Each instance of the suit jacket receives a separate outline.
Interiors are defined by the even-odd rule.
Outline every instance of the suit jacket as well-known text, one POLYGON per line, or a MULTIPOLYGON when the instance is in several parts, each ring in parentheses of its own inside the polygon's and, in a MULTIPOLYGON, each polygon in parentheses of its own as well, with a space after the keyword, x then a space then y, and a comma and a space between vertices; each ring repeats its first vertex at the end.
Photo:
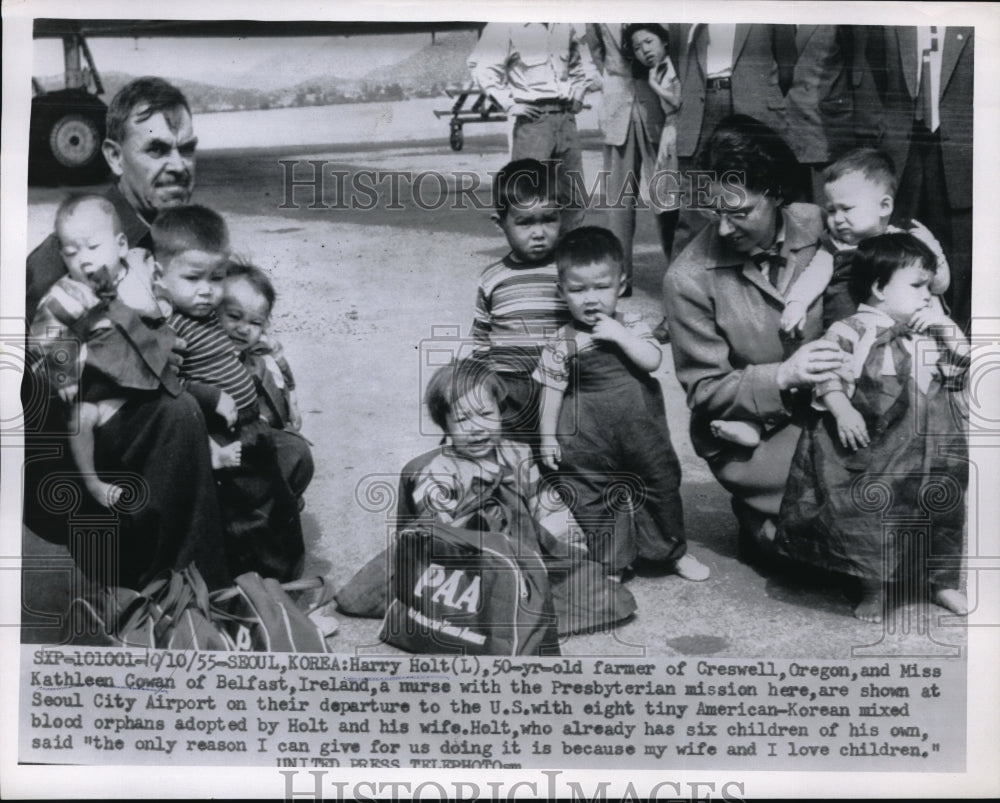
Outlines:
POLYGON ((796 57, 791 84, 786 96, 788 107, 788 127, 786 139, 801 164, 828 162, 848 149, 852 143, 852 100, 848 70, 845 61, 845 33, 840 26, 824 25, 800 25, 796 27, 795 40, 796 57))
MULTIPOLYGON (((778 367, 801 343, 784 341, 779 335, 783 295, 816 254, 824 228, 822 209, 811 204, 792 204, 782 208, 785 236, 782 253, 788 261, 781 275, 780 287, 774 288, 748 255, 731 250, 719 236, 715 222, 705 227, 676 259, 665 276, 664 295, 677 377, 686 392, 691 415, 691 437, 696 453, 707 458, 740 448, 713 438, 708 423, 717 418, 755 421, 772 430, 785 425, 791 419, 790 395, 779 392, 776 379, 778 367)), ((808 311, 803 340, 813 340, 822 333, 822 304, 818 301, 808 311)))
POLYGON ((654 148, 659 144, 664 118, 661 103, 645 79, 636 77, 632 62, 626 58, 622 50, 622 36, 624 25, 620 23, 587 23, 587 39, 595 65, 603 77, 602 99, 599 115, 599 123, 606 145, 620 146, 625 143, 632 120, 632 112, 635 107, 654 148))
MULTIPOLYGON (((51 233, 28 255, 27 262, 26 289, 26 320, 30 323, 34 316, 41 299, 57 280, 67 274, 60 250, 60 246, 55 233, 51 233)), ((149 233, 149 225, 141 218, 124 197, 117 185, 113 185, 104 192, 105 197, 112 202, 120 219, 130 248, 141 247, 151 250, 152 245, 149 233)))
MULTIPOLYGON (((733 113, 748 115, 769 125, 782 137, 787 133, 787 104, 782 90, 779 64, 787 60, 787 48, 782 41, 782 26, 754 24, 737 24, 733 52, 732 89, 733 113)), ((707 43, 700 28, 689 43, 692 24, 671 24, 669 29, 673 52, 677 54, 677 68, 682 87, 682 103, 678 120, 678 155, 682 158, 693 157, 698 147, 704 113, 705 97, 707 43)))
MULTIPOLYGON (((865 104, 869 117, 876 129, 877 142, 892 156, 898 173, 902 174, 908 156, 918 90, 917 31, 912 25, 880 28, 868 27, 862 31, 863 44, 855 56, 855 71, 869 70, 871 81, 859 80, 856 93, 859 102, 865 104)), ((953 209, 972 208, 974 28, 947 26, 943 35, 941 78, 939 88, 940 137, 948 205, 953 209)))

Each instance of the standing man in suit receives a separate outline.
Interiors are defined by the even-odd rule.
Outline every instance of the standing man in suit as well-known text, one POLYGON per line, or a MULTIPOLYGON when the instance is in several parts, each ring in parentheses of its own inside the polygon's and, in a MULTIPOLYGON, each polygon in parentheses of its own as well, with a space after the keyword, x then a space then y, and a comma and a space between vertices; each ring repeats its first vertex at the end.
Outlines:
MULTIPOLYGON (((681 173, 685 174, 694 168, 697 156, 720 121, 732 114, 743 114, 762 122, 783 138, 788 131, 788 109, 784 91, 790 78, 790 68, 783 73, 781 66, 794 64, 794 35, 788 26, 760 24, 698 24, 670 24, 671 53, 676 53, 682 98, 678 122, 677 144, 681 173)), ((707 220, 701 213, 684 210, 672 250, 678 254, 707 220)))
POLYGON ((842 26, 826 25, 796 25, 791 27, 794 31, 795 55, 790 86, 786 95, 788 111, 786 139, 801 166, 800 183, 809 200, 822 204, 821 171, 827 164, 852 146, 852 97, 846 60, 849 44, 846 40, 847 32, 842 26))
MULTIPOLYGON (((605 195, 608 206, 608 227, 622 243, 624 258, 623 270, 627 282, 625 295, 631 294, 633 270, 632 255, 636 215, 637 192, 643 167, 652 178, 665 115, 660 100, 645 79, 636 77, 630 52, 631 43, 623 41, 624 25, 620 23, 587 24, 587 37, 595 65, 602 76, 602 98, 599 121, 604 140, 603 153, 603 168, 606 175, 605 195)), ((669 192, 650 190, 649 203, 656 217, 659 234, 665 257, 669 261, 678 211, 669 208, 670 201, 669 192)))
POLYGON ((952 281, 949 297, 954 321, 966 329, 971 319, 971 291, 974 34, 973 27, 936 26, 864 28, 861 33, 864 61, 861 66, 872 72, 867 94, 861 101, 874 110, 881 147, 889 153, 901 175, 895 207, 898 220, 920 219, 942 243, 951 267, 952 281))
POLYGON ((670 26, 672 52, 677 51, 678 71, 682 86, 682 102, 678 127, 678 153, 681 160, 693 160, 720 121, 729 114, 745 114, 762 122, 784 137, 788 128, 787 105, 780 66, 793 60, 794 43, 790 26, 752 24, 675 24, 670 26))

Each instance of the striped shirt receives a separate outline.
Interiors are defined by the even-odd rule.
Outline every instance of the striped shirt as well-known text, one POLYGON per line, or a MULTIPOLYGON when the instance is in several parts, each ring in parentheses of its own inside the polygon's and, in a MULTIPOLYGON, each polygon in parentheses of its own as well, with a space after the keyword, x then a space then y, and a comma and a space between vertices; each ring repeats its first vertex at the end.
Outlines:
POLYGON ((167 320, 178 336, 184 339, 186 343, 183 362, 179 371, 181 378, 203 383, 217 388, 231 395, 239 412, 254 410, 257 406, 257 395, 253 380, 246 368, 240 361, 232 342, 223 329, 215 313, 204 319, 194 319, 179 313, 175 313, 167 320))
POLYGON ((486 268, 480 278, 471 333, 478 346, 487 348, 495 370, 500 372, 530 374, 535 370, 545 340, 570 321, 569 312, 557 289, 557 269, 554 261, 526 264, 516 262, 509 256, 486 268))

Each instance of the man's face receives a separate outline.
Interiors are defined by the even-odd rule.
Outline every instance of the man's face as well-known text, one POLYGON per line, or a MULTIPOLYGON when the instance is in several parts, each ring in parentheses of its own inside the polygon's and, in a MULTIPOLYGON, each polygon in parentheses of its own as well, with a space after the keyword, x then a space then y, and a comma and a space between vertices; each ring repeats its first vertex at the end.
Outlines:
POLYGON ((133 111, 126 123, 124 141, 120 143, 110 139, 104 141, 104 154, 112 171, 119 179, 119 185, 127 200, 147 221, 152 221, 158 209, 188 204, 194 186, 196 138, 193 131, 191 116, 186 109, 180 107, 156 113, 144 119, 147 104, 140 104, 133 111))

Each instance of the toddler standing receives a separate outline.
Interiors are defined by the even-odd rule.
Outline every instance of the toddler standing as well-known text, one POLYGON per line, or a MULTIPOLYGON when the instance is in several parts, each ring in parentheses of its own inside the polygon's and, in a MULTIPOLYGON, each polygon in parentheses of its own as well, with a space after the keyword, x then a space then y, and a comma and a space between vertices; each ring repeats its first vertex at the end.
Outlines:
POLYGON ((544 464, 559 471, 559 481, 569 489, 569 505, 584 533, 591 558, 602 563, 610 575, 621 575, 636 558, 667 563, 684 579, 705 580, 710 570, 687 552, 680 492, 680 465, 670 440, 661 387, 650 374, 658 368, 663 357, 647 326, 625 320, 616 310, 624 282, 622 246, 609 230, 583 226, 566 235, 557 246, 559 289, 573 319, 546 343, 538 369, 538 379, 544 386, 541 417, 541 453, 544 464), (634 503, 653 522, 653 533, 638 527, 635 540, 616 531, 609 498, 616 482, 628 485, 634 503))
POLYGON ((537 437, 540 387, 533 377, 545 339, 570 320, 566 304, 557 290, 557 269, 552 256, 559 236, 560 210, 545 166, 533 158, 510 162, 494 178, 493 193, 496 212, 492 218, 504 235, 510 248, 508 255, 485 269, 480 277, 471 332, 479 352, 485 352, 494 371, 500 376, 506 389, 503 406, 505 435, 521 440, 531 440, 537 437))

